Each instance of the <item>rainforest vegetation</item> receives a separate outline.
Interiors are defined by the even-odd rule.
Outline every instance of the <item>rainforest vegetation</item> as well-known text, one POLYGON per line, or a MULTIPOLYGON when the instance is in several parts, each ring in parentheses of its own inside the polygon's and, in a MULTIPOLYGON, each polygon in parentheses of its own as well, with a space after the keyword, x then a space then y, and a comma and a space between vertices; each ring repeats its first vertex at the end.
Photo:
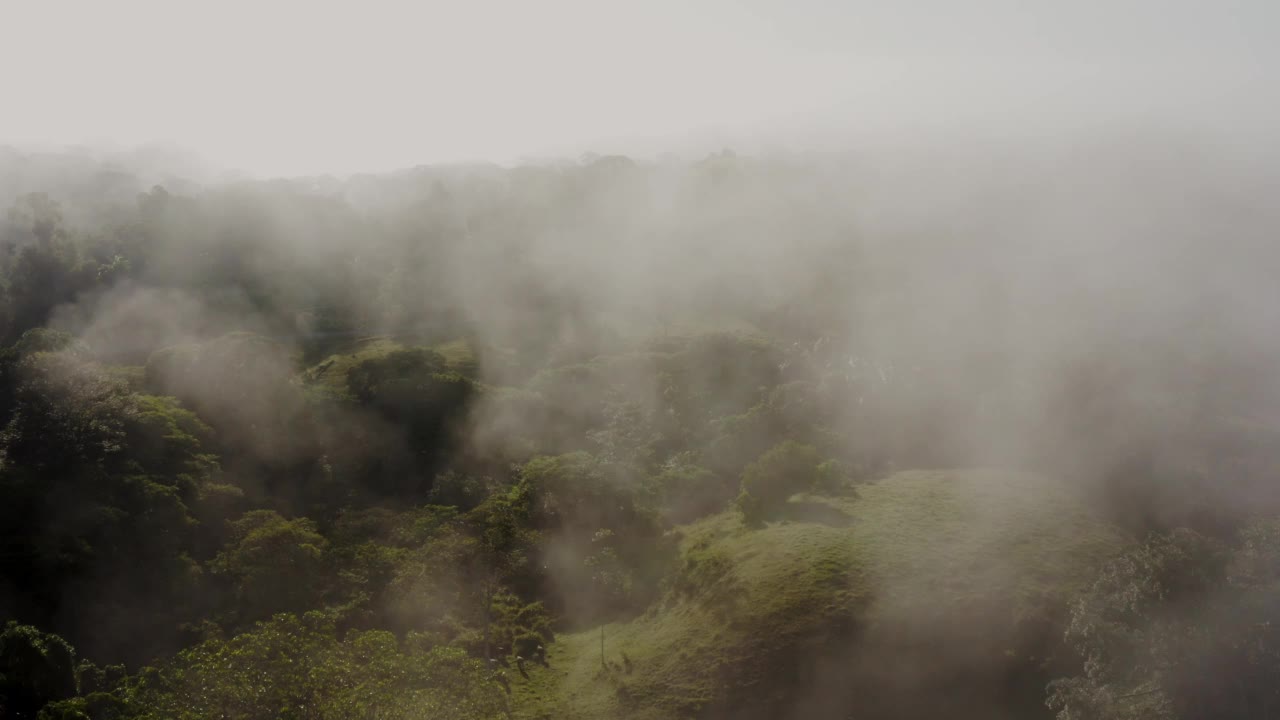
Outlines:
POLYGON ((1280 718, 1280 399, 1277 380, 1276 210, 1261 180, 1237 167, 1190 163, 1170 173, 1165 152, 1071 151, 1031 178, 1008 167, 946 155, 886 164, 883 158, 716 153, 692 161, 593 156, 558 163, 423 167, 381 175, 255 180, 183 176, 125 155, 0 151, 0 718, 43 720, 665 718, 1280 718))

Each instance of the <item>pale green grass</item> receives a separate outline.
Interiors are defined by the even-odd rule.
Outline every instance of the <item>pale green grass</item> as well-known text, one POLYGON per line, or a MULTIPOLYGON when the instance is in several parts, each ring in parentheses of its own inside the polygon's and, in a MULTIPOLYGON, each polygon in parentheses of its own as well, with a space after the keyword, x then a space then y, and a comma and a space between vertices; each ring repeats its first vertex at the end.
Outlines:
POLYGON ((444 357, 451 367, 459 369, 474 367, 477 361, 476 355, 470 343, 464 339, 458 339, 436 345, 431 348, 444 357))
POLYGON ((347 397, 347 376, 350 369, 365 360, 384 356, 396 350, 404 349, 404 345, 388 337, 378 336, 355 341, 343 347, 300 373, 303 381, 328 392, 337 397, 347 397))
MULTIPOLYGON (((735 512, 724 512, 679 529, 686 593, 673 592, 639 618, 605 626, 607 670, 601 667, 598 628, 560 636, 551 648, 550 669, 532 668, 529 682, 515 676, 513 701, 518 718, 633 718, 640 720, 694 717, 723 701, 728 693, 770 696, 779 671, 796 657, 796 647, 841 641, 838 628, 871 628, 908 619, 914 623, 943 622, 974 605, 1001 610, 1011 633, 1018 617, 1074 594, 1125 541, 1120 534, 1094 518, 1060 485, 1036 475, 1001 471, 906 471, 840 496, 793 497, 790 518, 759 529, 746 529, 735 512), (632 672, 623 671, 623 653, 632 661, 632 672)), ((997 632, 992 642, 1009 640, 997 632)))
MULTIPOLYGON (((338 397, 347 397, 347 376, 351 368, 366 360, 382 357, 392 352, 413 347, 387 336, 377 336, 357 340, 341 347, 320 361, 302 371, 301 378, 306 383, 338 397)), ((474 375, 476 360, 474 351, 466 340, 458 339, 430 347, 442 355, 451 368, 467 375, 474 375)))

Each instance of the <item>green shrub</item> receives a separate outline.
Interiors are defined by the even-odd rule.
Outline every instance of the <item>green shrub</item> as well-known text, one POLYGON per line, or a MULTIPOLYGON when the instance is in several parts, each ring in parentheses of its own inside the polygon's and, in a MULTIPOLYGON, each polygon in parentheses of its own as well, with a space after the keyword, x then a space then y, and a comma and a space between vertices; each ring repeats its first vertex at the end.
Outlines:
POLYGON ((787 440, 775 446, 746 468, 743 474, 740 493, 737 503, 746 520, 753 523, 762 521, 774 515, 793 494, 813 488, 819 478, 819 455, 814 447, 787 440))

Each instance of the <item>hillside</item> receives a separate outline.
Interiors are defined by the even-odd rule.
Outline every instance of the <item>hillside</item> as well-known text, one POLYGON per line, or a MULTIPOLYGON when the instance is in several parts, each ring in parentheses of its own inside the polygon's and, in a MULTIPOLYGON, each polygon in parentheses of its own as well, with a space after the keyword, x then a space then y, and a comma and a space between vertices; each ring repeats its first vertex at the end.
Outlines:
POLYGON ((347 176, 147 183, 113 159, 0 152, 23 166, 0 225, 0 720, 422 720, 1082 720, 1270 720, 1280 703, 1280 346, 1269 332, 1280 300, 1270 164, 1238 161, 1174 136, 1131 142, 1124 137, 990 142, 958 136, 864 153, 755 147, 636 158, 609 154, 347 176))
MULTIPOLYGON (((390 353, 415 346, 387 336, 370 336, 329 348, 327 356, 305 368, 300 375, 304 382, 323 389, 337 397, 347 397, 347 376, 352 368, 367 360, 382 358, 390 353)), ((465 340, 459 339, 429 347, 442 356, 451 369, 469 375, 474 374, 476 361, 472 349, 465 340)))
MULTIPOLYGON (((1048 649, 1040 631, 1059 603, 1086 582, 1100 561, 1125 544, 1119 533, 1095 519, 1054 482, 1034 475, 1000 471, 904 471, 836 497, 799 496, 791 500, 788 519, 748 530, 731 510, 680 528, 683 569, 663 600, 638 618, 605 626, 606 672, 601 669, 599 628, 561 636, 551 649, 548 669, 530 664, 528 682, 512 671, 516 714, 525 718, 843 717, 851 706, 870 716, 900 714, 922 688, 930 688, 930 700, 981 712, 1009 673, 1039 666, 1031 655, 1048 649)), ((1038 696, 1025 707, 1043 707, 1038 696)))

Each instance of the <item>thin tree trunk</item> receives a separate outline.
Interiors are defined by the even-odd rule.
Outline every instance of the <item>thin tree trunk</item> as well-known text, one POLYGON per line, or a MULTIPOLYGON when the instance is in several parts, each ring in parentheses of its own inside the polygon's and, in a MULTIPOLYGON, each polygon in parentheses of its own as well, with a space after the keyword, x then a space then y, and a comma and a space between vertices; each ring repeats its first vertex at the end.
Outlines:
POLYGON ((484 596, 484 621, 483 638, 486 667, 490 664, 491 657, 490 636, 492 597, 492 590, 487 587, 484 596))
POLYGON ((605 626, 602 622, 601 627, 600 643, 601 653, 601 661, 602 667, 606 667, 605 654, 605 626))

